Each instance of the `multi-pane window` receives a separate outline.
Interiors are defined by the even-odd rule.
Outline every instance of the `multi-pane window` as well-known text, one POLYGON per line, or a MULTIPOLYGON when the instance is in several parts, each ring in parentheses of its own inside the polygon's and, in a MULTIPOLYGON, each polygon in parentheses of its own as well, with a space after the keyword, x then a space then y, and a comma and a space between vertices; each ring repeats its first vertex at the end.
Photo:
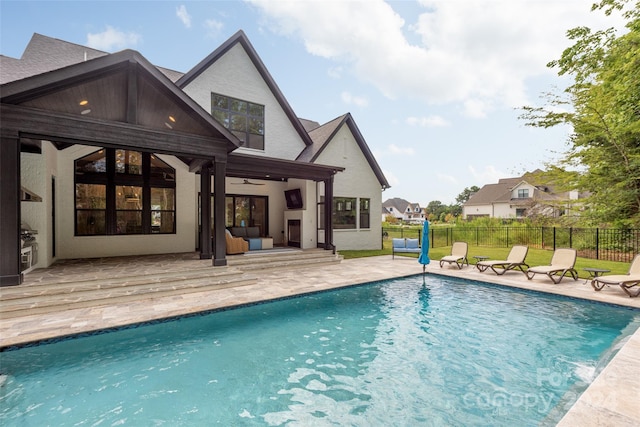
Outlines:
POLYGON ((337 197, 333 199, 333 225, 335 229, 356 229, 356 218, 357 198, 337 197))
POLYGON ((107 235, 130 234, 175 233, 175 170, 152 154, 120 149, 102 149, 75 161, 75 225, 76 235, 107 235))
POLYGON ((212 93, 212 116, 238 137, 242 143, 242 147, 264 150, 264 127, 265 122, 264 117, 264 106, 219 94, 212 93))
POLYGON ((516 217, 518 218, 522 218, 526 216, 526 209, 524 208, 517 208, 516 211, 516 217))
POLYGON ((518 189, 518 198, 528 198, 529 196, 529 189, 518 189))

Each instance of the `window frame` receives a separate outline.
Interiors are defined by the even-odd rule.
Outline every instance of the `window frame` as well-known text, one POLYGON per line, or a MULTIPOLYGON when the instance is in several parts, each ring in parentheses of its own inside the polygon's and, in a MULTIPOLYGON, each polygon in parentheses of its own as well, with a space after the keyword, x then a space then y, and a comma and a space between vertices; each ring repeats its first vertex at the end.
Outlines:
POLYGON ((517 190, 517 198, 521 199, 524 198, 529 198, 529 189, 527 188, 521 188, 517 190))
POLYGON ((266 123, 265 118, 265 105, 224 95, 219 93, 211 92, 211 116, 240 139, 242 148, 261 150, 265 150, 265 127, 266 123), (239 123, 243 123, 242 127, 239 123))
MULTIPOLYGON (((171 234, 176 234, 176 202, 177 198, 176 191, 175 169, 167 164, 152 153, 129 150, 122 148, 102 148, 94 152, 83 156, 74 160, 74 236, 128 235, 171 234), (105 198, 104 207, 96 208, 79 208, 78 189, 84 185, 100 185, 105 187, 105 198), (82 232, 83 228, 79 226, 79 216, 80 212, 93 212, 97 215, 104 216, 104 223, 102 228, 98 227, 99 232, 82 232), (171 189, 173 198, 170 202, 172 209, 153 209, 151 203, 152 189, 171 189), (104 152, 104 167, 91 172, 79 171, 78 164, 86 158, 104 152), (117 167, 118 157, 120 151, 140 154, 141 162, 131 169, 132 173, 127 173, 130 168, 126 163, 123 169, 117 167), (152 226, 153 220, 152 216, 159 212, 161 217, 169 214, 173 217, 170 226, 163 231, 162 226, 152 226), (138 204, 129 208, 123 207, 121 198, 128 186, 135 192, 128 196, 124 194, 125 204, 127 196, 138 204), (131 213, 140 218, 131 226, 121 227, 117 219, 127 216, 132 217, 131 213), (151 175, 156 170, 152 166, 152 160, 166 166, 161 178, 151 175)), ((91 214, 86 220, 96 217, 91 214)))

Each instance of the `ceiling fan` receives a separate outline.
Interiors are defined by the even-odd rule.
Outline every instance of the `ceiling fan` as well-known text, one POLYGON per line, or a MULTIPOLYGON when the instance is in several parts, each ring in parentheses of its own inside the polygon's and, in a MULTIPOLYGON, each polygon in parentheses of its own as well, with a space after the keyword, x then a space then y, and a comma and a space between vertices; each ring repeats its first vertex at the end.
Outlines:
POLYGON ((243 182, 235 182, 231 184, 240 185, 266 185, 263 183, 257 183, 249 181, 249 179, 244 179, 243 182))

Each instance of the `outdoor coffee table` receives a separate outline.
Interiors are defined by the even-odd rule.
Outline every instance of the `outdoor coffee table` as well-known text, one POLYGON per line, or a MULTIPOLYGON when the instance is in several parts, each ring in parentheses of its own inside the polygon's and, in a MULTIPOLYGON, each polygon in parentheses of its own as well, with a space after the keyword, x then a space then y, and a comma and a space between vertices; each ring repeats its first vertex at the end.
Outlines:
POLYGON ((585 281, 584 284, 585 284, 591 280, 591 281, 605 273, 611 272, 610 271, 609 269, 595 268, 584 268, 583 270, 588 272, 589 276, 585 281))

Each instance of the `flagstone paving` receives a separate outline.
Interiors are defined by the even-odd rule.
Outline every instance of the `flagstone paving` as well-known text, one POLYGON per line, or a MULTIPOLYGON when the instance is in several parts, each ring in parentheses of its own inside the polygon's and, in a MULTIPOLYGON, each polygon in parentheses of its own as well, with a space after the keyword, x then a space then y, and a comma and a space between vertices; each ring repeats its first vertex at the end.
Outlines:
MULTIPOLYGON (((114 301, 106 305, 89 306, 52 313, 32 314, 9 318, 0 308, 0 348, 79 333, 261 301, 422 273, 422 267, 414 257, 395 256, 380 256, 354 259, 303 268, 282 268, 252 271, 253 276, 244 280, 236 286, 150 298, 144 301, 114 301)), ((630 338, 560 422, 559 426, 640 426, 640 381, 640 329, 630 338)), ((426 268, 427 274, 439 274, 620 305, 640 309, 640 298, 629 298, 620 288, 608 287, 597 293, 583 280, 574 281, 566 278, 559 284, 555 285, 543 275, 528 281, 521 272, 509 272, 500 277, 490 272, 480 273, 473 265, 459 270, 456 266, 440 268, 435 260, 426 268)), ((150 273, 201 268, 210 265, 210 261, 195 259, 194 254, 185 254, 163 262, 147 258, 139 262, 124 259, 116 263, 102 260, 91 263, 66 264, 66 270, 46 269, 36 270, 29 274, 21 287, 27 290, 43 283, 54 282, 75 274, 83 274, 88 280, 109 277, 113 280, 146 271, 150 273)), ((217 267, 232 270, 240 267, 217 267)))

